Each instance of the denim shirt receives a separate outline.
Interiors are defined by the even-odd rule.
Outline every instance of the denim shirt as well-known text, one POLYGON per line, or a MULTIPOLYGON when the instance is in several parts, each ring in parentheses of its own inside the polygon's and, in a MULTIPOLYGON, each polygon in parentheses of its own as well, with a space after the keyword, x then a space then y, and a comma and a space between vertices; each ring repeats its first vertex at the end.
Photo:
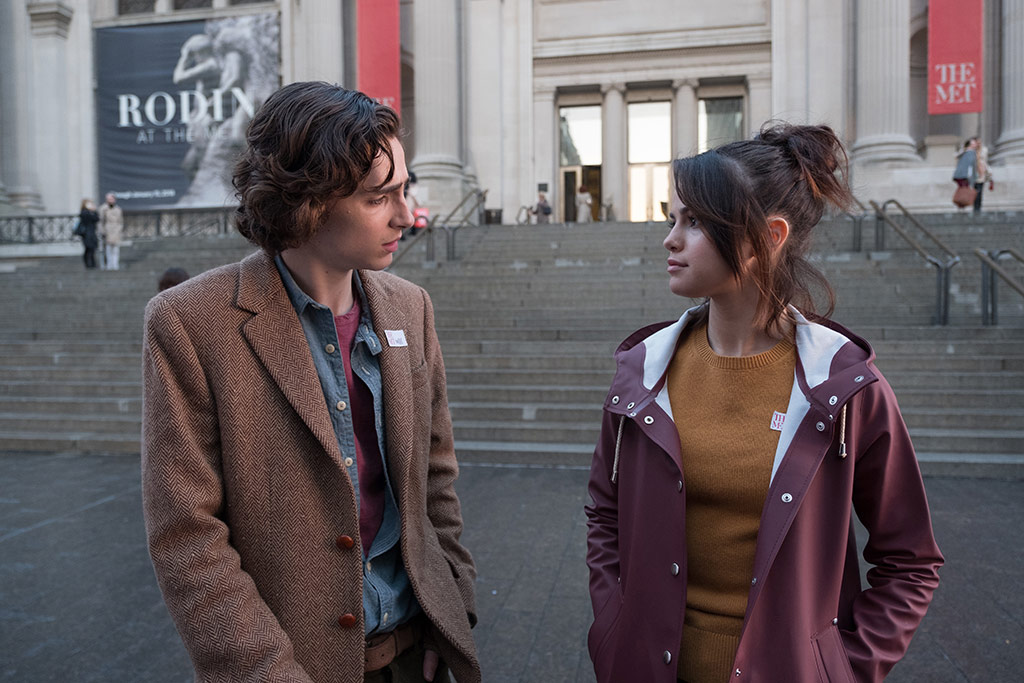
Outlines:
MULTIPOLYGON (((366 384, 373 397, 376 431, 380 454, 384 461, 385 499, 382 522, 368 553, 363 555, 363 606, 366 636, 387 632, 417 615, 420 611, 401 557, 399 511, 388 473, 383 416, 383 389, 378 355, 383 348, 373 329, 371 315, 358 273, 353 272, 353 285, 361 306, 360 320, 351 354, 352 373, 366 384)), ((359 485, 355 446, 355 436, 350 410, 337 410, 338 401, 350 404, 349 395, 333 314, 329 308, 316 302, 298 287, 282 259, 277 254, 275 262, 290 300, 298 315, 315 365, 344 464, 352 482, 356 497, 355 506, 359 509, 359 485), (330 354, 326 349, 329 344, 334 348, 330 354)))

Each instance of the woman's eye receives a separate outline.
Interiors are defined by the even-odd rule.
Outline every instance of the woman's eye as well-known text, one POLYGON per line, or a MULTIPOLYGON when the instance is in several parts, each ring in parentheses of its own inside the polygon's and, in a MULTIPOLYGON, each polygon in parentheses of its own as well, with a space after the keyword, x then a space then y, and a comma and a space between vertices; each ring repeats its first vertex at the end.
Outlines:
POLYGON ((689 226, 692 227, 697 227, 697 220, 694 216, 690 216, 689 219, 689 226))

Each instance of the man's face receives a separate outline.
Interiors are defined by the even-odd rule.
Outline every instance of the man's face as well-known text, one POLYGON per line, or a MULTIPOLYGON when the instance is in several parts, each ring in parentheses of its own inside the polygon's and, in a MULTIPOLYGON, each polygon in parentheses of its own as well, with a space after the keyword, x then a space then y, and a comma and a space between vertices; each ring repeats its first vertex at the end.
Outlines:
POLYGON ((368 175, 353 195, 336 200, 329 209, 324 223, 306 245, 317 253, 319 258, 335 270, 342 271, 358 269, 380 270, 390 265, 403 229, 411 226, 414 220, 403 193, 408 176, 403 146, 393 137, 390 142, 394 163, 394 171, 386 186, 374 191, 385 179, 389 166, 387 158, 382 155, 377 157, 368 175))

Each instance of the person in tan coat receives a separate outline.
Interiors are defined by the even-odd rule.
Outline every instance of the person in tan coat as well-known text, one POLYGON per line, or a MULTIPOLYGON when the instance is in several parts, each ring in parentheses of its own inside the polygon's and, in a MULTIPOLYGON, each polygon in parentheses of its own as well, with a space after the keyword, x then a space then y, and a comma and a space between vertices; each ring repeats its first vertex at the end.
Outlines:
POLYGON ((473 640, 475 567, 460 539, 463 521, 454 485, 458 472, 446 395, 445 373, 429 296, 420 287, 380 271, 390 263, 402 230, 413 222, 402 192, 407 173, 396 114, 362 94, 324 83, 295 83, 273 94, 256 114, 233 179, 241 200, 236 218, 240 232, 263 249, 238 263, 214 269, 158 294, 146 307, 144 344, 143 501, 150 552, 162 593, 201 681, 439 681, 480 682, 481 674, 473 640))
POLYGON ((104 205, 99 208, 100 230, 104 243, 105 270, 119 270, 119 254, 124 224, 123 212, 116 202, 116 197, 114 193, 107 193, 104 205))

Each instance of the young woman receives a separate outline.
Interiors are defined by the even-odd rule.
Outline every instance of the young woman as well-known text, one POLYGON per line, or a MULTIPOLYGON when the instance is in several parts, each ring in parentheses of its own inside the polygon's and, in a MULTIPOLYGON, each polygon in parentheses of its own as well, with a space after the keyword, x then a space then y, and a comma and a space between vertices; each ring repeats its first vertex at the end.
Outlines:
POLYGON ((847 157, 831 128, 783 125, 764 129, 755 139, 731 144, 673 164, 674 187, 667 238, 669 287, 678 296, 705 299, 675 322, 652 325, 631 335, 616 351, 617 371, 607 398, 589 486, 587 558, 595 620, 587 641, 599 682, 880 681, 904 653, 936 589, 942 557, 934 541, 924 487, 915 454, 892 391, 875 366, 868 342, 813 312, 809 285, 829 286, 803 257, 827 202, 842 206, 851 196, 843 176, 847 157), (853 524, 854 510, 867 529, 868 588, 861 586, 853 524))

